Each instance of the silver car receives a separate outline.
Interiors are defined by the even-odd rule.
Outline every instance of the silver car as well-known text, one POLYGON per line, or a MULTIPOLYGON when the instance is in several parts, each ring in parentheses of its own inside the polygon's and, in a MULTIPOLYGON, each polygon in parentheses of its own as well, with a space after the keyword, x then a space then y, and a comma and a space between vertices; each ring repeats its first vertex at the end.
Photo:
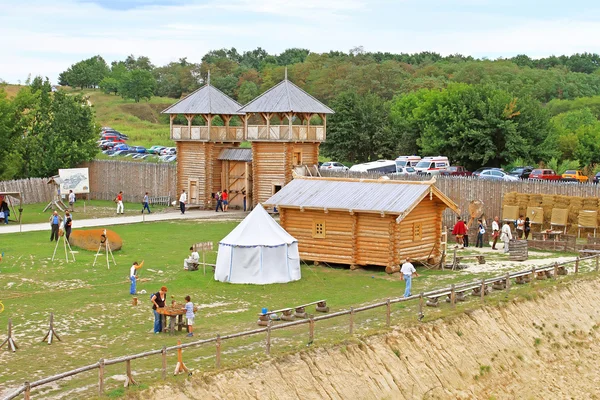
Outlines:
POLYGON ((347 171, 349 168, 342 164, 342 163, 330 161, 331 162, 324 162, 319 168, 320 170, 339 171, 347 171))
POLYGON ((488 170, 481 171, 479 175, 478 174, 479 179, 490 180, 516 181, 520 178, 510 175, 503 171, 495 169, 486 169, 488 170))

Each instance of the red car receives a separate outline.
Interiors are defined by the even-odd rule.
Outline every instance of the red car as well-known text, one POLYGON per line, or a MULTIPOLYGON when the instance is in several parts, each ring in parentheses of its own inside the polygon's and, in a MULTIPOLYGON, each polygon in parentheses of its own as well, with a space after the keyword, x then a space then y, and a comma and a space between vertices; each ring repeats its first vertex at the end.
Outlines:
POLYGON ((534 169, 529 176, 529 179, 546 180, 550 180, 554 181, 561 180, 562 176, 561 175, 557 175, 554 170, 550 169, 534 169))
POLYGON ((473 173, 465 169, 464 167, 460 166, 449 166, 445 170, 440 172, 440 175, 447 176, 472 176, 473 173))

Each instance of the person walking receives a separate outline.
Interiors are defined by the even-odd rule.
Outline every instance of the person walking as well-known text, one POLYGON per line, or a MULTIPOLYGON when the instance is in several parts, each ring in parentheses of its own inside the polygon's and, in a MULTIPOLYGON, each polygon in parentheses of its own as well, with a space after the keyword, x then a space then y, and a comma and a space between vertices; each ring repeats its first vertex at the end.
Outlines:
POLYGON ((160 291, 151 296, 151 300, 153 304, 152 308, 154 316, 154 334, 159 334, 162 330, 162 315, 157 312, 157 308, 164 308, 165 306, 166 295, 167 291, 167 287, 162 286, 160 291))
POLYGON ((179 199, 179 203, 181 214, 184 214, 185 212, 185 208, 187 201, 187 195, 184 189, 182 192, 179 199))
POLYGON ((531 223, 529 217, 526 217, 524 223, 524 236, 525 240, 528 240, 528 237, 530 233, 531 227, 531 223))
POLYGON ((457 222, 455 225, 453 229, 452 234, 455 235, 456 239, 457 246, 461 246, 458 248, 463 248, 464 246, 464 242, 463 240, 467 230, 465 223, 460 216, 457 218, 457 222))
POLYGON ((5 198, 2 198, 2 200, 0 204, 0 212, 2 212, 4 216, 4 223, 7 224, 9 223, 10 210, 5 198))
POLYGON ((500 234, 499 217, 495 215, 493 223, 492 224, 492 233, 493 239, 492 250, 497 250, 496 245, 500 234))
POLYGON ((66 239, 68 242, 71 233, 72 225, 72 218, 70 213, 68 210, 65 212, 64 223, 64 230, 66 239))
POLYGON ((226 212, 228 209, 228 194, 227 189, 223 189, 221 197, 222 197, 222 206, 223 212, 226 212))
POLYGON ((478 232, 477 236, 476 247, 482 248, 483 246, 483 236, 485 233, 486 232, 483 223, 482 219, 478 219, 478 232))
POLYGON ((137 270, 143 267, 144 262, 143 260, 139 265, 137 261, 132 264, 132 265, 130 269, 130 283, 131 281, 130 289, 130 293, 131 295, 135 295, 137 293, 136 289, 137 279, 137 270))
POLYGON ((146 192, 143 199, 143 204, 142 215, 144 212, 144 210, 147 210, 149 215, 151 212, 149 206, 149 194, 150 193, 146 192))
POLYGON ((115 199, 116 204, 117 202, 117 207, 116 211, 118 215, 120 209, 120 214, 123 214, 124 212, 123 197, 123 193, 121 190, 117 195, 115 199))
POLYGON ((510 226, 505 220, 503 227, 502 225, 501 238, 502 242, 503 240, 504 246, 504 253, 508 253, 509 251, 509 241, 513 239, 510 226))
POLYGON ((417 277, 419 276, 413 264, 411 263, 409 258, 407 258, 401 267, 400 272, 400 279, 405 281, 405 288, 404 297, 411 297, 412 279, 413 277, 417 277))
POLYGON ((51 234, 50 241, 54 241, 52 240, 58 241, 59 235, 59 228, 62 221, 62 217, 59 216, 57 211, 54 211, 52 215, 50 216, 49 220, 51 227, 51 234))
POLYGON ((76 197, 72 189, 69 191, 68 200, 68 201, 71 213, 72 212, 74 211, 74 204, 76 200, 76 197))
POLYGON ((245 190, 242 190, 243 200, 243 211, 245 212, 247 210, 247 206, 246 201, 247 201, 246 192, 245 190))
POLYGON ((215 198, 217 202, 215 212, 218 212, 219 208, 221 208, 221 211, 224 211, 222 201, 222 193, 223 192, 219 191, 215 194, 215 198))
POLYGON ((525 222, 522 215, 520 215, 516 222, 516 228, 517 238, 520 239, 523 237, 524 233, 524 224, 525 222))

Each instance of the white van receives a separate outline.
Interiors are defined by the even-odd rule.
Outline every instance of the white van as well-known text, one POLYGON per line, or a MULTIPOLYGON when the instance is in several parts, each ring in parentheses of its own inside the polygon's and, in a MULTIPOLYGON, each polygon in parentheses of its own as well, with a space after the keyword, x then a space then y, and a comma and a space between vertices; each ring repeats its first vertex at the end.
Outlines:
POLYGON ((402 169, 406 167, 415 167, 421 159, 421 157, 419 156, 414 155, 412 156, 400 156, 395 160, 397 168, 396 172, 400 172, 399 168, 400 169, 402 169))
POLYGON ((450 166, 449 162, 447 157, 441 156, 435 157, 426 157, 421 160, 415 167, 418 174, 435 175, 439 175, 441 171, 445 169, 450 166))
POLYGON ((350 169, 350 171, 359 172, 372 172, 384 174, 392 173, 396 173, 396 165, 395 161, 387 160, 378 160, 376 161, 353 165, 350 169))

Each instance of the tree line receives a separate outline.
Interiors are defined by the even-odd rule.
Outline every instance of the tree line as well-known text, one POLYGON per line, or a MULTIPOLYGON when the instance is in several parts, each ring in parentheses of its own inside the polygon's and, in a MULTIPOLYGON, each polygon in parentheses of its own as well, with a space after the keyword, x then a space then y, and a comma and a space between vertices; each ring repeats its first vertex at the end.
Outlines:
POLYGON ((205 54, 200 63, 192 63, 183 58, 163 66, 154 66, 147 57, 132 55, 108 66, 99 55, 77 63, 61 74, 60 83, 81 87, 93 87, 137 101, 156 96, 180 98, 205 84, 210 69, 212 85, 243 104, 267 90, 282 79, 286 67, 290 80, 334 109, 337 113, 328 120, 328 138, 321 148, 326 156, 353 163, 394 157, 400 154, 447 155, 453 162, 471 168, 485 166, 505 166, 519 160, 533 165, 541 162, 573 160, 584 166, 600 162, 594 139, 600 106, 600 55, 587 53, 533 59, 525 55, 495 60, 478 59, 458 54, 446 56, 430 52, 412 54, 369 52, 360 47, 345 52, 313 53, 306 49, 289 49, 277 55, 267 53, 263 48, 239 53, 235 48, 214 50, 205 54))

